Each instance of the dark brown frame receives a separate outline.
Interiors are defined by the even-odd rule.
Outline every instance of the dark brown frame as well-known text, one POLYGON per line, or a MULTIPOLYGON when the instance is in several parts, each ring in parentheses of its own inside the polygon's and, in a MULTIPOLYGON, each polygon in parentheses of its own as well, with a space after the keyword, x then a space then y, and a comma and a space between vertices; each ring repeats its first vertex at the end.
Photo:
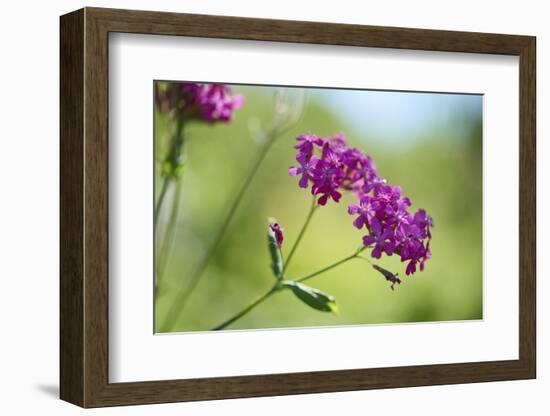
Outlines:
POLYGON ((183 14, 91 8, 85 8, 63 16, 60 20, 61 108, 61 159, 60 326, 60 395, 63 400, 85 407, 91 407, 327 392, 536 378, 536 277, 535 273, 536 225, 535 129, 536 91, 536 38, 524 36, 428 30, 183 14), (519 360, 280 374, 126 383, 109 383, 108 376, 108 64, 108 36, 109 32, 119 32, 287 42, 511 55, 519 56, 520 74, 520 127, 519 131, 520 175, 519 360))

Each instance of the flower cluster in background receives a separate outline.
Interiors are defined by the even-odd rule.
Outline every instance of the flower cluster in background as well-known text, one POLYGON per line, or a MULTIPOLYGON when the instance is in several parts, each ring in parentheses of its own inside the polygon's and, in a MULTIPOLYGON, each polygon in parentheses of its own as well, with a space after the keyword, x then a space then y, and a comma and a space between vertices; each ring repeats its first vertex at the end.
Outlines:
POLYGON ((335 202, 339 202, 343 191, 351 191, 357 198, 359 204, 353 204, 348 207, 349 214, 358 216, 353 223, 357 229, 366 229, 368 234, 363 237, 364 247, 372 248, 371 256, 379 259, 383 253, 389 256, 395 254, 400 256, 402 262, 407 262, 406 275, 415 273, 418 265, 422 272, 426 260, 430 258, 430 243, 431 235, 430 228, 434 226, 431 218, 422 208, 412 215, 409 211, 411 204, 410 198, 403 196, 400 186, 390 186, 384 178, 378 175, 372 159, 359 150, 348 146, 342 134, 324 138, 310 134, 296 137, 299 144, 295 147, 299 152, 296 157, 300 166, 290 168, 288 173, 292 176, 300 175, 299 186, 303 188, 311 187, 311 194, 320 196, 317 201, 319 205, 324 205, 331 199, 335 202))
POLYGON ((159 111, 185 117, 187 119, 197 119, 209 122, 227 122, 231 121, 233 115, 233 111, 243 106, 244 98, 240 95, 232 95, 232 90, 230 86, 223 84, 207 84, 182 82, 178 83, 168 83, 164 84, 157 82, 155 84, 155 103, 159 111))

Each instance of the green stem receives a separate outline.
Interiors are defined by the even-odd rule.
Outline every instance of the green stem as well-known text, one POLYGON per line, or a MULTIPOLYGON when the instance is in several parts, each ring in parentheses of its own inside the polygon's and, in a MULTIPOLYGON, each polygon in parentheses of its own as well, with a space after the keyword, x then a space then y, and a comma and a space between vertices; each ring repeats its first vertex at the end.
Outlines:
POLYGON ((226 230, 239 206, 242 199, 260 166, 268 152, 274 140, 268 140, 263 146, 258 155, 256 160, 244 181, 220 227, 205 255, 194 271, 188 285, 182 285, 168 311, 162 326, 163 331, 170 331, 174 326, 187 300, 197 285, 209 262, 211 257, 219 245, 224 235, 226 230))
POLYGON ((351 255, 340 260, 315 272, 309 274, 299 278, 294 281, 296 282, 302 282, 307 280, 313 277, 330 270, 342 264, 359 256, 359 254, 367 247, 361 247, 361 248, 351 255))
POLYGON ((304 223, 302 227, 294 244, 291 249, 283 268, 283 276, 287 269, 290 262, 303 236, 307 228, 318 205, 316 203, 316 198, 317 197, 313 196, 312 203, 311 207, 304 223))
POLYGON ((252 180, 271 146, 278 138, 293 128, 300 120, 303 114, 303 106, 304 102, 302 101, 297 114, 289 120, 280 119, 280 115, 276 115, 271 125, 262 137, 263 146, 249 174, 242 185, 232 205, 210 247, 201 261, 195 270, 188 285, 182 285, 176 295, 175 299, 170 306, 166 316, 161 327, 161 332, 167 332, 172 330, 180 315, 190 295, 195 289, 209 262, 211 257, 222 240, 223 236, 252 180))
POLYGON ((261 296, 256 299, 236 314, 211 330, 221 330, 225 328, 232 323, 239 319, 275 293, 281 289, 278 285, 275 285, 267 292, 261 296))
POLYGON ((163 180, 159 196, 155 205, 154 218, 154 231, 155 241, 162 241, 160 249, 155 255, 156 259, 155 272, 155 297, 158 295, 159 283, 161 279, 166 265, 174 235, 180 196, 181 173, 177 171, 183 167, 181 161, 184 142, 184 136, 183 132, 185 122, 183 117, 178 117, 177 122, 176 131, 171 143, 169 151, 164 160, 161 173, 163 180), (176 188, 173 197, 167 226, 163 228, 164 232, 162 236, 159 226, 159 220, 165 204, 169 188, 174 183, 176 188), (164 171, 164 163, 168 164, 171 169, 167 172, 164 171))
POLYGON ((170 172, 161 172, 163 180, 159 196, 155 205, 154 218, 154 226, 156 231, 158 224, 158 222, 168 189, 172 181, 177 180, 176 171, 179 167, 180 161, 182 155, 184 140, 183 130, 184 126, 184 119, 180 116, 177 120, 176 132, 174 136, 168 153, 165 159, 169 164, 171 168, 170 172))
MULTIPOLYGON (((278 281, 269 291, 256 299, 236 314, 211 330, 221 330, 239 319, 256 307, 275 293, 287 287, 282 285, 278 281)), ((359 256, 359 254, 367 247, 362 247, 353 254, 322 269, 292 281, 295 282, 301 282, 311 278, 334 268, 346 262, 359 256)))
POLYGON ((358 255, 360 256, 356 256, 360 259, 367 261, 370 265, 374 265, 375 264, 371 262, 367 257, 362 256, 358 255))
POLYGON ((175 182, 175 188, 170 210, 169 219, 165 231, 157 258, 157 266, 156 270, 158 278, 156 283, 157 291, 160 283, 160 279, 163 275, 169 258, 173 241, 174 241, 175 229, 179 211, 179 204, 181 193, 181 187, 182 181, 180 176, 175 182))
POLYGON ((163 179, 162 186, 155 206, 154 217, 154 229, 157 230, 158 225, 158 221, 160 217, 160 212, 169 187, 170 183, 173 178, 170 176, 163 179))

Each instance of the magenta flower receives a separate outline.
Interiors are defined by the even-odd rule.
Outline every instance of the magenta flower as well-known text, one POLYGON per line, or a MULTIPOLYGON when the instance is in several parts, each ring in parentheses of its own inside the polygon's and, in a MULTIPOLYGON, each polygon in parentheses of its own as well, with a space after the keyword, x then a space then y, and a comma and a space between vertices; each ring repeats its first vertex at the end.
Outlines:
POLYGON ((375 174, 369 178, 364 180, 361 187, 361 192, 368 194, 372 189, 375 193, 379 193, 381 188, 386 185, 387 182, 386 179, 379 177, 375 174))
POLYGON ((181 116, 190 119, 202 120, 210 123, 219 122, 227 122, 231 121, 234 110, 241 108, 244 102, 244 98, 240 95, 231 95, 232 90, 230 86, 223 84, 204 84, 183 82, 181 83, 170 83, 163 88, 157 83, 155 83, 155 103, 159 111, 181 116))
POLYGON ((318 205, 325 205, 330 197, 336 202, 340 202, 341 194, 338 190, 341 184, 344 174, 342 167, 337 155, 331 151, 327 143, 325 143, 322 157, 316 164, 313 174, 313 178, 312 195, 322 194, 318 201, 318 205))
POLYGON ((392 255, 396 245, 394 234, 392 230, 388 228, 384 228, 378 219, 374 218, 370 222, 371 233, 363 237, 363 244, 368 247, 375 243, 375 245, 371 253, 372 257, 377 258, 381 257, 382 252, 385 252, 388 256, 392 255))
POLYGON ((307 155, 301 153, 296 156, 296 160, 300 163, 301 167, 290 167, 288 171, 291 176, 302 175, 299 181, 299 186, 303 188, 308 188, 309 179, 313 179, 315 169, 319 160, 317 157, 313 156, 307 157, 307 155))
POLYGON ((424 250, 423 256, 420 259, 420 270, 423 271, 425 262, 426 261, 431 258, 431 253, 429 245, 430 245, 430 242, 429 239, 424 250))
POLYGON ((414 218, 414 223, 423 231, 422 238, 426 237, 431 238, 430 228, 433 227, 433 221, 431 217, 427 215, 426 210, 420 209, 415 213, 414 218))
POLYGON ((366 195, 363 195, 360 200, 359 205, 351 204, 348 207, 348 213, 351 215, 358 215, 358 216, 353 223, 356 228, 360 229, 366 225, 367 227, 371 220, 373 211, 372 206, 372 201, 370 196, 366 195))
POLYGON ((370 185, 374 181, 378 179, 375 166, 371 158, 365 155, 357 149, 349 149, 344 155, 344 162, 347 167, 346 176, 346 180, 344 183, 345 188, 353 191, 357 195, 362 192, 366 184, 370 185))
POLYGON ((188 110, 191 114, 195 111, 199 113, 201 118, 210 122, 220 121, 225 122, 230 121, 234 110, 242 107, 244 100, 241 95, 231 96, 231 87, 223 84, 182 84, 182 90, 185 96, 187 90, 193 93, 189 94, 188 105, 188 110), (198 89, 195 87, 199 85, 198 89))
POLYGON ((322 146, 323 140, 312 134, 308 133, 309 134, 299 136, 295 139, 301 143, 293 147, 298 150, 299 150, 300 154, 304 156, 309 159, 313 154, 314 149, 314 145, 318 146, 322 146))
POLYGON ((431 257, 430 244, 433 221, 423 208, 419 210, 413 215, 409 211, 412 204, 408 197, 402 195, 401 187, 388 185, 387 180, 379 175, 372 159, 359 150, 348 146, 342 134, 323 138, 311 134, 296 137, 299 144, 295 146, 299 153, 296 158, 301 167, 291 167, 288 172, 292 176, 301 175, 299 186, 307 189, 311 184, 311 194, 320 196, 316 202, 320 205, 325 205, 330 199, 338 204, 344 191, 350 191, 358 199, 358 204, 349 204, 348 213, 357 216, 352 224, 358 229, 367 228, 368 234, 363 237, 363 244, 372 250, 371 257, 380 258, 384 252, 388 256, 395 254, 400 256, 402 262, 407 262, 406 275, 415 273, 418 265, 421 271, 425 269, 425 262, 431 257))

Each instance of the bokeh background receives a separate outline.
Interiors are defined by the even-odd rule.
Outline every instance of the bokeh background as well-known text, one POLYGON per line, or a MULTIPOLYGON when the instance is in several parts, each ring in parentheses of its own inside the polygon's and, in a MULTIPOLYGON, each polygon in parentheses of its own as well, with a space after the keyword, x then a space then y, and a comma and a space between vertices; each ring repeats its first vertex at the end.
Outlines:
MULTIPOLYGON (((335 296, 339 310, 339 315, 320 312, 305 305, 289 291, 279 292, 227 329, 303 327, 482 319, 482 95, 324 89, 307 89, 307 98, 302 118, 296 126, 277 139, 258 172, 200 282, 187 303, 174 330, 179 332, 209 330, 234 314, 271 287, 274 282, 266 242, 266 220, 274 216, 285 229, 284 251, 288 252, 302 225, 311 203, 310 191, 298 188, 297 179, 289 176, 286 169, 295 163, 295 136, 309 132, 322 136, 344 133, 349 144, 372 156, 380 174, 392 185, 400 185, 413 202, 412 211, 424 207, 434 219, 433 239, 431 243, 432 258, 427 262, 425 271, 404 277, 405 264, 397 256, 384 257, 377 263, 404 278, 394 292, 383 277, 362 260, 354 260, 310 280, 307 284, 335 296)), ((251 133, 251 126, 267 125, 273 115, 275 87, 234 85, 234 92, 245 96, 245 104, 230 124, 190 124, 186 131, 186 165, 173 247, 157 298, 155 316, 158 327, 180 286, 185 283, 211 242, 260 146, 251 133)), ((355 200, 352 195, 345 195, 339 204, 331 202, 317 211, 287 273, 288 278, 299 277, 347 256, 360 246, 363 233, 352 226, 353 217, 347 214, 347 204, 355 200)), ((157 158, 161 158, 175 128, 173 120, 168 115, 155 112, 155 141, 157 158)), ((290 87, 286 91, 290 100, 300 92, 290 87)))

